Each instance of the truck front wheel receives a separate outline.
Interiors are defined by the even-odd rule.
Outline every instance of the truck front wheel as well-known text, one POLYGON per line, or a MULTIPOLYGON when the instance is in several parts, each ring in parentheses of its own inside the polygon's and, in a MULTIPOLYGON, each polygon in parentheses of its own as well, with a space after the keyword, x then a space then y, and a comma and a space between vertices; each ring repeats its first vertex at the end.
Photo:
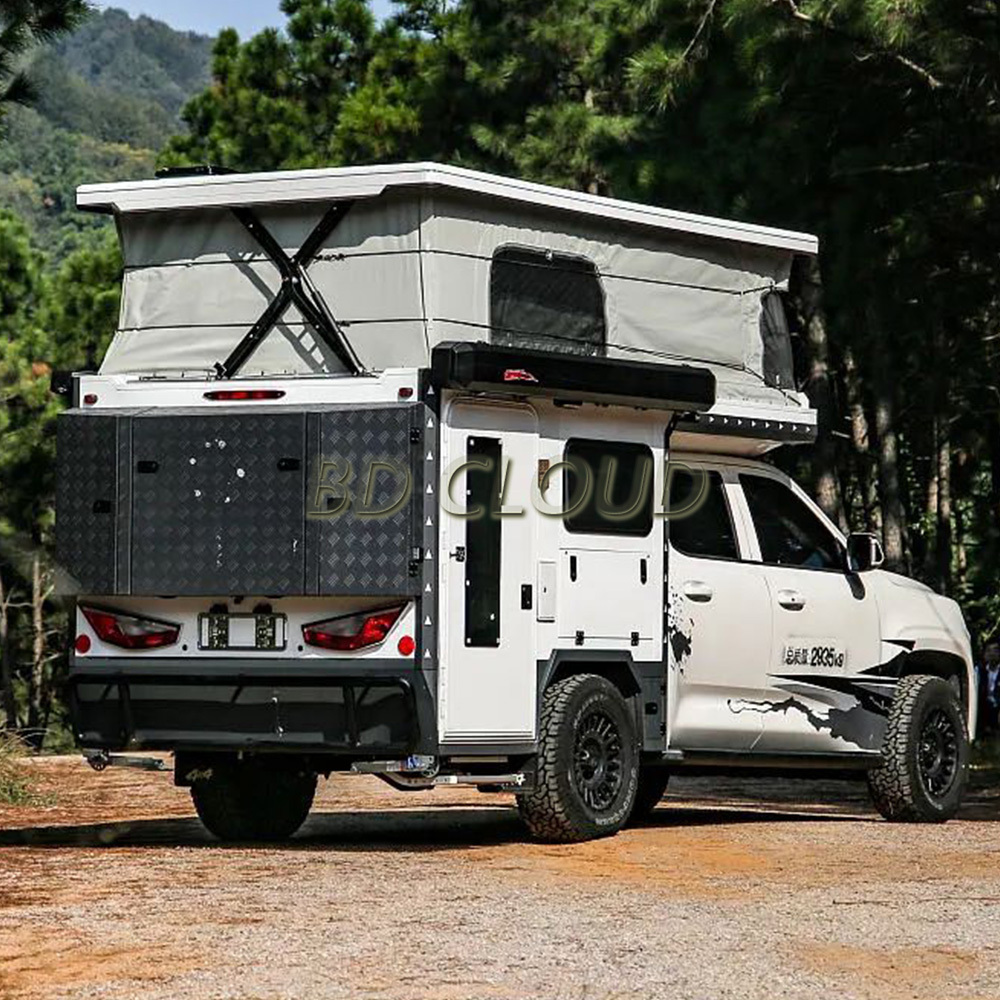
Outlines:
POLYGON ((192 798, 199 817, 209 831, 222 841, 279 841, 291 837, 304 822, 312 805, 317 783, 317 774, 284 764, 280 766, 258 762, 238 762, 234 761, 213 765, 208 775, 195 781, 191 787, 192 798))
POLYGON ((901 822, 942 822, 954 816, 960 805, 967 778, 969 755, 969 742, 963 711, 956 692, 948 682, 936 676, 916 675, 901 679, 890 713, 882 751, 882 763, 868 774, 869 789, 876 808, 887 820, 901 822))
POLYGON ((534 837, 549 842, 575 842, 613 834, 622 828, 632 811, 638 781, 639 749, 633 717, 619 691, 608 680, 596 675, 575 675, 554 684, 543 693, 536 779, 533 788, 517 797, 520 814, 534 837))

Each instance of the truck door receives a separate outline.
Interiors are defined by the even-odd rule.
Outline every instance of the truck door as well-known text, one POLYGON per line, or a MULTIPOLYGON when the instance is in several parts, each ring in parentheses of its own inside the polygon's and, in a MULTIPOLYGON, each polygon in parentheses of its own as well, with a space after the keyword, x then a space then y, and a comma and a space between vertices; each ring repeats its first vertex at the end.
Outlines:
POLYGON ((442 744, 491 745, 531 741, 535 738, 537 681, 535 641, 535 515, 530 503, 530 488, 537 461, 537 426, 534 411, 527 407, 485 402, 455 402, 443 413, 444 475, 440 490, 448 492, 441 501, 441 592, 442 658, 439 682, 439 724, 442 744))
POLYGON ((727 751, 751 749, 762 734, 763 718, 759 709, 771 642, 769 596, 761 567, 747 561, 747 538, 733 494, 736 489, 733 473, 723 466, 702 468, 681 458, 670 466, 670 512, 688 512, 668 518, 667 587, 668 627, 668 737, 671 748, 727 751))
POLYGON ((781 753, 878 750, 886 721, 874 708, 860 673, 879 664, 881 651, 879 614, 875 597, 859 576, 846 573, 842 542, 808 501, 782 479, 766 473, 739 472, 739 481, 755 531, 759 557, 768 586, 773 637, 763 710, 764 732, 757 749, 781 753))

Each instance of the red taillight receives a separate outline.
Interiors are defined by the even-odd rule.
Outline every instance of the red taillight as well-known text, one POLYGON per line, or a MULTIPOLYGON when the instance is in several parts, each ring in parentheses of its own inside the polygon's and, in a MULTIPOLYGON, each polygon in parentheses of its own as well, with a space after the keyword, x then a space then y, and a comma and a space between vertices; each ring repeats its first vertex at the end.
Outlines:
POLYGON ((76 652, 81 655, 85 655, 90 651, 92 643, 90 637, 85 634, 81 634, 77 636, 74 644, 76 652))
POLYGON ((399 606, 374 612, 365 612, 329 619, 303 626, 303 635, 306 643, 313 646, 340 651, 352 651, 381 643, 389 633, 403 611, 403 607, 399 606))
POLYGON ((282 399, 286 392, 279 390, 251 389, 241 389, 239 390, 223 390, 211 391, 204 393, 204 398, 213 401, 253 401, 282 399))
POLYGON ((178 639, 181 626, 122 613, 83 607, 82 613, 100 640, 108 644, 131 650, 141 650, 159 648, 174 644, 178 639))

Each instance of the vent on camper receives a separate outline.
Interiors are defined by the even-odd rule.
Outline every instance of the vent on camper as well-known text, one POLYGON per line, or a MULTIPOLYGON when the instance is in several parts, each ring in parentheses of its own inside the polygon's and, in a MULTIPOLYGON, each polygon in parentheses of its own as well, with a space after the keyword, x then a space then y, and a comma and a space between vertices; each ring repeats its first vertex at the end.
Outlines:
POLYGON ((158 169, 155 174, 155 179, 165 179, 191 177, 214 176, 230 175, 239 172, 234 169, 212 164, 170 167, 158 169))

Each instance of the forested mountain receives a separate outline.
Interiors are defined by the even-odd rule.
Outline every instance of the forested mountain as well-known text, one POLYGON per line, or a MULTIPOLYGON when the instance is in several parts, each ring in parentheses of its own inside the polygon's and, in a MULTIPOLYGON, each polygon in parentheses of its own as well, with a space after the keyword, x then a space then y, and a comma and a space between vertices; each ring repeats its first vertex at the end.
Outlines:
POLYGON ((38 95, 30 108, 14 108, 5 121, 6 133, 0 143, 0 208, 11 209, 24 219, 45 251, 60 257, 80 243, 81 234, 106 227, 106 220, 79 216, 73 211, 75 187, 89 181, 151 177, 159 147, 182 128, 179 113, 185 102, 208 84, 212 39, 178 31, 145 16, 134 20, 121 10, 108 9, 87 19, 74 33, 30 53, 27 72, 38 95))

